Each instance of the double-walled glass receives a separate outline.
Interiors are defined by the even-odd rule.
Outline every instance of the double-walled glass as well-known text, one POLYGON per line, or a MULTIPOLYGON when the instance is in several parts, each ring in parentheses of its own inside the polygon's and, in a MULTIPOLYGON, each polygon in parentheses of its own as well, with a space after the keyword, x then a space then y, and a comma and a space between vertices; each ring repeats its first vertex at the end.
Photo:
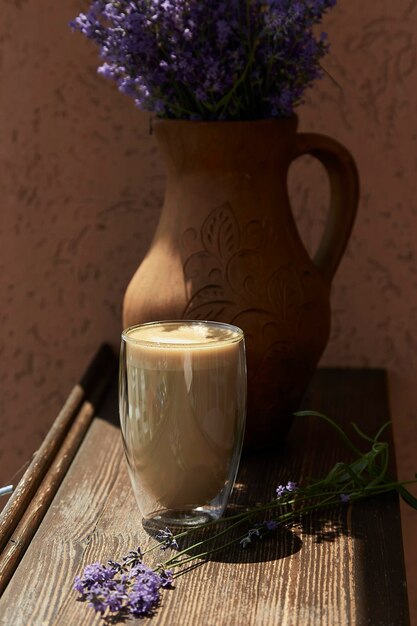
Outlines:
POLYGON ((145 522, 157 525, 192 525, 219 518, 224 511, 237 473, 243 440, 246 411, 246 369, 244 336, 242 330, 234 326, 222 323, 201 321, 169 321, 144 324, 129 328, 122 333, 119 384, 119 403, 121 427, 130 476, 137 502, 145 522))

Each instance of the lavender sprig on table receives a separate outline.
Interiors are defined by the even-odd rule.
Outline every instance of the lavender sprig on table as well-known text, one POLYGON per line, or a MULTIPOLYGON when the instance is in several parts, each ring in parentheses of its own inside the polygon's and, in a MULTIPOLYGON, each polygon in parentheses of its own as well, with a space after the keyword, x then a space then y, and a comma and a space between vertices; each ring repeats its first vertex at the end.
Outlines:
POLYGON ((109 560, 107 566, 98 563, 94 563, 85 567, 82 577, 76 577, 74 587, 95 611, 103 615, 107 610, 108 614, 116 614, 120 617, 140 617, 152 615, 160 600, 160 589, 171 586, 172 580, 172 572, 161 567, 156 571, 141 562, 142 557, 140 547, 135 554, 131 551, 124 557, 121 563, 109 560))
POLYGON ((312 28, 320 23, 325 12, 336 4, 336 0, 236 0, 205 2, 198 0, 92 0, 86 13, 81 13, 71 23, 72 28, 79 31, 98 45, 102 62, 97 71, 102 75, 115 81, 121 91, 132 97, 138 107, 167 118, 219 120, 258 119, 291 115, 295 106, 301 103, 306 89, 324 73, 319 63, 328 50, 326 33, 315 35, 312 28))
POLYGON ((80 599, 88 602, 91 607, 106 619, 152 616, 160 603, 162 589, 173 587, 174 579, 185 573, 211 555, 236 544, 245 549, 250 549, 253 544, 271 535, 281 527, 289 528, 308 514, 333 507, 348 506, 356 501, 396 490, 413 508, 417 509, 417 499, 406 489, 405 484, 416 483, 416 479, 405 482, 393 481, 388 474, 389 446, 379 438, 388 424, 384 424, 374 437, 367 436, 353 423, 354 431, 369 445, 365 453, 356 446, 336 422, 321 413, 306 411, 295 414, 299 416, 312 415, 324 420, 338 432, 355 458, 351 463, 339 462, 322 479, 310 479, 300 486, 291 479, 276 487, 276 497, 266 504, 203 525, 204 535, 199 541, 183 549, 180 542, 196 530, 186 530, 175 534, 168 528, 159 532, 153 545, 144 552, 139 548, 130 551, 120 562, 109 560, 107 566, 97 563, 86 566, 81 577, 76 576, 74 588, 80 595, 80 599), (143 562, 145 556, 157 549, 164 552, 169 548, 172 552, 163 562, 152 568, 143 562), (230 532, 242 527, 242 533, 230 532), (207 537, 206 529, 213 529, 212 533, 207 537))

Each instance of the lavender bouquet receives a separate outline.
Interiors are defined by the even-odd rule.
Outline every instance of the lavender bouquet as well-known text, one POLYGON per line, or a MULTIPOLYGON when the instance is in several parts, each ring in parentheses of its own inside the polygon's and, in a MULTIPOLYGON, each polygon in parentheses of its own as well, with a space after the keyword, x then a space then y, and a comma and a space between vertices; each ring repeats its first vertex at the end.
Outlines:
POLYGON ((302 102, 304 91, 324 73, 319 63, 328 50, 325 32, 315 36, 312 28, 320 22, 324 14, 337 0, 221 0, 217 1, 181 0, 94 0, 86 13, 81 13, 70 25, 98 44, 102 62, 97 72, 116 81, 120 90, 132 97, 139 108, 153 112, 162 118, 218 120, 242 120, 291 116, 295 106, 302 102))
POLYGON ((337 462, 324 478, 308 479, 302 484, 289 480, 277 487, 270 501, 254 508, 207 523, 200 528, 206 532, 192 546, 187 540, 196 530, 184 530, 175 534, 168 528, 157 533, 155 542, 144 552, 140 547, 130 551, 119 561, 109 560, 106 565, 97 562, 86 566, 80 576, 75 577, 74 586, 81 601, 86 601, 91 608, 102 616, 105 623, 109 623, 153 615, 159 607, 164 590, 174 587, 176 579, 203 563, 215 553, 225 550, 234 544, 240 544, 241 549, 250 549, 253 545, 276 532, 280 528, 292 529, 311 513, 349 505, 362 500, 390 492, 396 492, 413 508, 417 510, 417 499, 407 490, 407 486, 416 483, 417 475, 412 480, 400 482, 389 475, 389 444, 381 440, 381 435, 389 423, 384 424, 373 438, 363 433, 357 425, 351 424, 364 445, 365 450, 358 447, 333 419, 314 411, 303 411, 295 414, 300 417, 313 416, 325 421, 338 433, 353 457, 352 462, 337 462), (146 563, 151 553, 156 551, 168 552, 160 563, 152 567, 146 563))

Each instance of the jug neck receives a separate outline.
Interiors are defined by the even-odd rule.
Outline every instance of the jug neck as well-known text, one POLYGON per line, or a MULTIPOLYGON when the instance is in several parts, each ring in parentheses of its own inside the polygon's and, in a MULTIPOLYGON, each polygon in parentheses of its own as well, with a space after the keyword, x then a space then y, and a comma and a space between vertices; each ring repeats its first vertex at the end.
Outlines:
POLYGON ((153 123, 153 129, 167 167, 168 176, 187 174, 201 170, 211 172, 212 175, 243 171, 248 174, 261 171, 277 172, 286 169, 291 159, 292 147, 297 129, 298 120, 295 115, 290 118, 248 121, 218 121, 158 120, 153 123))

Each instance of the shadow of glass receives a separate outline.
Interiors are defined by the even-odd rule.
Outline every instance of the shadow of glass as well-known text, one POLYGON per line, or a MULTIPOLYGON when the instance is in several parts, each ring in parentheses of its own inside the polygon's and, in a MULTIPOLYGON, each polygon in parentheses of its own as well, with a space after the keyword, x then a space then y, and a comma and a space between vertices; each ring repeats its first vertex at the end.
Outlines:
MULTIPOLYGON (((342 536, 349 536, 350 532, 347 525, 347 517, 344 506, 296 520, 292 524, 282 525, 271 531, 265 531, 261 525, 266 517, 247 520, 233 527, 233 520, 228 524, 227 517, 220 523, 207 527, 201 527, 188 531, 187 535, 178 539, 179 551, 185 551, 183 559, 193 557, 199 560, 199 564, 209 561, 228 563, 258 563, 279 560, 295 554, 303 549, 303 539, 310 536, 315 544, 332 543, 342 536), (261 529, 260 536, 255 533, 257 529, 261 529)), ((154 540, 159 532, 145 526, 146 531, 154 540)), ((174 557, 176 550, 168 549, 167 556, 174 557)), ((170 529, 175 535, 185 529, 175 528, 170 529)), ((189 566, 194 568, 196 564, 189 566)))
MULTIPOLYGON (((266 533, 261 539, 253 536, 249 544, 245 547, 241 545, 240 541, 248 532, 251 527, 247 524, 238 527, 227 529, 227 523, 222 523, 216 526, 207 528, 202 527, 191 531, 186 536, 179 539, 179 550, 166 550, 167 557, 174 557, 177 551, 186 551, 184 559, 191 557, 200 559, 197 565, 208 561, 228 563, 244 563, 265 562, 285 558, 299 551, 302 546, 302 541, 297 534, 282 526, 271 532, 266 533), (215 534, 228 530, 224 535, 217 538, 215 534), (202 541, 206 542, 204 546, 198 545, 202 541)), ((146 532, 156 540, 157 531, 145 527, 146 532)), ((182 531, 179 529, 171 528, 173 533, 182 531)), ((194 568, 196 564, 190 566, 194 568)))

